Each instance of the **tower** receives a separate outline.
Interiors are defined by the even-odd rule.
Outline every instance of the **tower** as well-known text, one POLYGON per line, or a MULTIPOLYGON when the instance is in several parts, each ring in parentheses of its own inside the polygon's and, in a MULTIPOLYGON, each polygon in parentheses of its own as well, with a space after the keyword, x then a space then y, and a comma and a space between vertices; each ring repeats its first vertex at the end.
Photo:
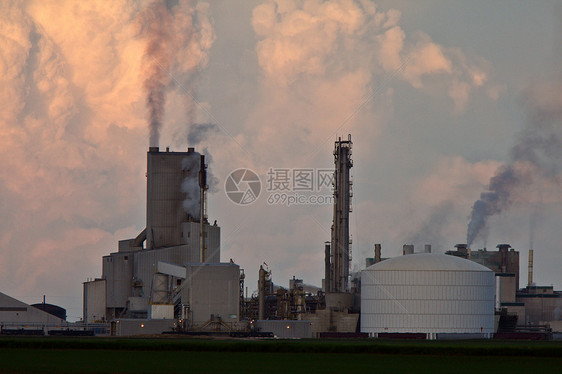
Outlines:
MULTIPOLYGON (((335 168, 334 175, 334 205, 333 222, 331 230, 330 256, 326 260, 326 269, 325 273, 329 275, 329 279, 325 279, 326 292, 349 292, 349 271, 351 256, 349 226, 349 214, 351 210, 352 184, 350 177, 350 170, 353 165, 351 157, 351 153, 352 146, 351 135, 348 135, 348 140, 342 140, 341 137, 335 142, 334 157, 335 168)), ((326 256, 328 256, 328 251, 326 246, 326 256)))

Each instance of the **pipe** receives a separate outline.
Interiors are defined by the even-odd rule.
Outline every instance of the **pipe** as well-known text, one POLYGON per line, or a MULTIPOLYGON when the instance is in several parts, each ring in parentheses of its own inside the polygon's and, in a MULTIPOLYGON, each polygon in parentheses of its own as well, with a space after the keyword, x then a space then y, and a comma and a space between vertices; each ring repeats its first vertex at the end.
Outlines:
POLYGON ((495 307, 498 312, 501 308, 501 276, 497 275, 495 277, 495 307))
POLYGON ((531 249, 529 250, 528 269, 528 287, 531 287, 533 284, 533 256, 534 252, 533 249, 531 249))
POLYGON ((200 191, 200 259, 201 263, 205 263, 207 260, 207 249, 206 238, 207 234, 205 229, 206 213, 206 201, 207 181, 206 168, 204 155, 200 155, 200 160, 199 181, 200 191))
POLYGON ((260 264, 258 283, 258 298, 259 302, 258 315, 258 320, 263 320, 264 318, 265 295, 265 278, 266 272, 260 264))
POLYGON ((331 292, 330 286, 331 284, 331 256, 330 254, 331 250, 331 246, 330 242, 325 242, 325 270, 324 291, 327 292, 331 292))

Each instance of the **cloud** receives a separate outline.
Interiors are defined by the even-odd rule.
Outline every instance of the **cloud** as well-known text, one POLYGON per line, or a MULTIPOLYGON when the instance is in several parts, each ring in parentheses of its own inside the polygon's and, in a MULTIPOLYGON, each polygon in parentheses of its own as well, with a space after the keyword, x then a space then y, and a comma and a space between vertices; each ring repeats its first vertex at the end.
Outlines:
MULTIPOLYGON (((0 135, 0 155, 5 161, 0 173, 1 244, 0 279, 6 292, 24 296, 48 293, 80 294, 80 284, 85 278, 101 275, 101 256, 115 250, 117 240, 136 235, 144 224, 144 181, 147 131, 143 93, 143 59, 146 43, 138 34, 137 20, 146 5, 141 2, 33 2, 2 2, 0 13, 0 135), (68 269, 55 274, 52 269, 68 269)), ((174 7, 172 30, 190 41, 176 45, 173 68, 179 82, 186 82, 188 74, 206 61, 214 36, 208 14, 208 4, 180 1, 174 7), (186 36, 183 32, 194 25, 196 30, 186 36)), ((81 301, 79 297, 67 305, 75 319, 80 315, 81 301)))

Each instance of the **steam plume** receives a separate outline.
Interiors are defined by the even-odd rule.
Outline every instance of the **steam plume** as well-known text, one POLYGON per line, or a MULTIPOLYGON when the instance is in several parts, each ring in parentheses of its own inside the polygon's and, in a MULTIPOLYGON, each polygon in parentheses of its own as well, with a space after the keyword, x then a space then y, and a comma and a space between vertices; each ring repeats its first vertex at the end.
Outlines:
POLYGON ((219 131, 218 126, 212 123, 195 123, 189 128, 188 139, 188 144, 195 146, 208 138, 212 133, 216 133, 219 131))
POLYGON ((174 56, 172 37, 169 26, 172 22, 173 17, 169 10, 163 2, 155 2, 148 6, 141 16, 142 27, 141 36, 147 39, 146 53, 145 57, 146 61, 146 77, 144 83, 144 88, 146 91, 146 102, 149 114, 149 137, 150 146, 158 146, 159 142, 160 129, 164 113, 165 101, 165 90, 170 80, 168 73, 174 56))
POLYGON ((183 207, 186 213, 194 219, 199 221, 200 217, 200 189, 198 175, 200 168, 200 154, 196 152, 193 155, 186 157, 182 160, 182 170, 190 172, 183 181, 181 185, 181 191, 186 194, 185 198, 183 202, 183 207))
POLYGON ((443 232, 446 224, 449 219, 454 208, 452 201, 445 201, 437 206, 432 212, 417 229, 417 231, 407 236, 403 243, 424 244, 431 244, 435 246, 435 248, 441 246, 444 241, 443 232))
MULTIPOLYGON (((166 100, 166 92, 172 80, 181 85, 184 91, 190 88, 184 87, 193 75, 207 60, 207 52, 210 48, 214 39, 214 33, 206 15, 208 4, 199 3, 194 5, 191 1, 181 0, 172 6, 170 2, 158 0, 151 4, 139 14, 137 21, 140 29, 139 36, 147 41, 143 63, 145 80, 143 84, 146 94, 146 102, 148 114, 150 146, 158 146, 164 116, 166 100)), ((187 104, 189 108, 192 103, 187 99, 187 104)))
MULTIPOLYGON (((207 140, 211 135, 219 132, 219 128, 216 124, 210 123, 196 123, 189 127, 188 139, 188 143, 192 146, 196 146, 207 140)), ((207 170, 207 181, 209 188, 209 192, 217 192, 218 188, 217 188, 219 181, 217 177, 212 173, 212 169, 213 159, 208 147, 204 147, 203 152, 206 158, 206 162, 209 166, 207 170)))
POLYGON ((477 237, 485 237, 488 219, 492 216, 502 213, 512 205, 520 188, 533 182, 533 178, 546 178, 558 181, 558 172, 562 159, 562 99, 559 88, 543 86, 537 87, 525 97, 528 108, 528 121, 517 142, 511 150, 509 163, 501 168, 495 176, 491 178, 488 188, 474 204, 467 232, 467 242, 469 246, 477 237))

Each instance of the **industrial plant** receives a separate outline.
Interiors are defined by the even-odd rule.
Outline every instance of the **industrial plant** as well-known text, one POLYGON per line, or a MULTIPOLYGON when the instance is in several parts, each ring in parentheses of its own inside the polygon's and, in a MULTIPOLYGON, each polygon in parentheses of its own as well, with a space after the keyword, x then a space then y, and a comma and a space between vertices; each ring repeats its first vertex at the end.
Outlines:
POLYGON ((519 288, 519 252, 507 244, 499 244, 496 251, 481 249, 472 250, 464 243, 442 254, 433 253, 429 243, 418 254, 410 243, 403 246, 403 256, 383 259, 381 244, 374 244, 374 256, 365 260, 365 269, 351 273, 352 247, 348 220, 352 207, 352 142, 350 134, 347 139, 338 138, 334 145, 333 202, 333 218, 330 238, 318 249, 324 252, 324 277, 321 288, 308 285, 296 277, 290 278, 288 289, 274 285, 271 269, 265 264, 254 270, 258 275, 257 293, 251 295, 245 294, 245 272, 237 263, 221 261, 220 226, 207 216, 207 167, 204 156, 190 147, 185 153, 150 147, 147 153, 146 226, 136 237, 120 240, 114 251, 102 257, 102 276, 83 282, 83 319, 76 323, 67 323, 64 310, 48 303, 29 305, 0 293, 0 322, 3 334, 57 334, 125 336, 153 334, 209 335, 220 334, 234 337, 327 338, 331 337, 346 338, 478 339, 495 337, 510 338, 549 339, 562 337, 562 293, 551 286, 538 286, 533 283, 533 250, 529 251, 529 282, 525 288, 519 288))

